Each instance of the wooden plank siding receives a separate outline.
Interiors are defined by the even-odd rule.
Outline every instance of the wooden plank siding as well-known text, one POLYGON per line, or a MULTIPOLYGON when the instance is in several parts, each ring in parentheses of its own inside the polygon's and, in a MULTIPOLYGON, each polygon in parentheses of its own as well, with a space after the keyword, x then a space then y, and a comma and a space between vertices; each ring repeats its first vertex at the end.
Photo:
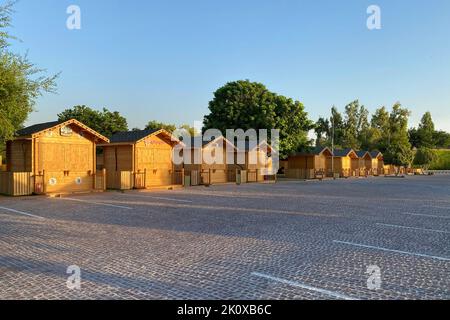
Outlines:
POLYGON ((107 188, 125 190, 135 188, 151 188, 183 183, 180 173, 182 167, 176 169, 172 162, 174 142, 170 138, 170 133, 161 130, 161 131, 150 133, 145 137, 136 141, 127 141, 101 145, 103 149, 103 157, 102 161, 107 173, 107 188))
POLYGON ((13 185, 24 186, 24 179, 14 173, 25 173, 30 176, 29 181, 29 186, 21 191, 16 192, 18 187, 13 188, 14 193, 65 193, 93 191, 98 189, 96 163, 96 141, 108 142, 108 139, 100 135, 76 120, 70 120, 65 122, 55 122, 36 125, 20 130, 24 134, 7 143, 7 171, 13 173, 12 177, 13 185))

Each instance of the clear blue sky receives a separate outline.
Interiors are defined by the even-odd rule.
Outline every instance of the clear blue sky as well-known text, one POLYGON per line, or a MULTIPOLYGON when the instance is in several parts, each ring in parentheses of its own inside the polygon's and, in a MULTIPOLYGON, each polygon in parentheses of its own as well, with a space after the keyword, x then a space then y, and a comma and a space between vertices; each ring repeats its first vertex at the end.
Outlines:
POLYGON ((29 50, 29 56, 32 61, 54 73, 62 71, 57 95, 46 95, 38 101, 37 110, 30 118, 28 123, 52 120, 64 109, 80 103, 97 108, 105 107, 122 112, 128 119, 130 127, 143 126, 150 119, 180 124, 202 119, 213 91, 228 81, 246 79, 265 83, 270 90, 303 101, 312 120, 329 113, 329 108, 334 104, 342 110, 345 104, 357 98, 372 111, 382 105, 391 106, 398 100, 413 112, 411 124, 416 125, 424 111, 431 111, 438 128, 450 131, 450 0, 343 0, 339 1, 263 0, 211 0, 173 1, 131 0, 127 1, 107 0, 20 0, 16 7, 13 33, 24 42, 13 44, 13 49, 22 52, 29 50), (72 4, 80 5, 82 13, 82 29, 73 31, 66 29, 66 8, 72 4), (371 4, 380 5, 382 12, 382 30, 370 31, 366 28, 367 7, 371 4))

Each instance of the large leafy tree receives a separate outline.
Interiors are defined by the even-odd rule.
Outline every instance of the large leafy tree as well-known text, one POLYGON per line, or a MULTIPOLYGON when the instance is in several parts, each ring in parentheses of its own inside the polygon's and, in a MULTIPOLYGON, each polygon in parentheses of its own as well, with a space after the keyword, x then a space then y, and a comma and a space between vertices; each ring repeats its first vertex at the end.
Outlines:
POLYGON ((371 141, 372 149, 377 149, 384 153, 387 149, 389 145, 390 141, 390 115, 388 110, 383 106, 375 111, 372 117, 371 122, 371 141))
POLYGON ((408 109, 402 107, 400 103, 396 103, 393 107, 389 117, 389 127, 388 142, 386 150, 384 154, 385 160, 388 163, 401 166, 411 166, 413 159, 412 147, 409 140, 408 129, 408 121, 410 113, 408 109))
POLYGON ((177 129, 185 129, 191 136, 195 136, 199 134, 195 128, 187 124, 184 124, 178 127, 174 124, 169 124, 153 120, 149 121, 145 128, 147 130, 158 130, 163 129, 171 133, 172 133, 177 129))
POLYGON ((13 3, 9 2, 0 6, 0 150, 6 141, 11 138, 16 130, 21 128, 34 108, 37 99, 45 92, 54 92, 56 88, 56 81, 57 75, 49 76, 45 76, 45 71, 36 67, 27 57, 11 52, 8 45, 8 40, 13 38, 7 31, 10 26, 13 3))
POLYGON ((331 134, 330 127, 330 123, 329 119, 324 118, 320 117, 316 123, 314 127, 314 129, 316 136, 316 146, 330 146, 330 138, 331 134))
POLYGON ((414 160, 414 164, 422 167, 426 170, 429 170, 428 169, 433 162, 437 160, 437 156, 436 152, 432 149, 424 147, 418 149, 415 155, 414 160))
POLYGON ((435 144, 434 140, 435 126, 430 112, 426 112, 423 116, 417 130, 417 147, 419 148, 423 147, 428 148, 432 148, 436 145, 435 144))
POLYGON ((244 130, 253 129, 257 130, 262 129, 279 129, 280 133, 279 150, 282 157, 302 148, 308 146, 310 142, 307 137, 307 132, 313 128, 312 122, 310 121, 302 103, 269 91, 263 84, 246 80, 241 80, 230 82, 217 90, 214 94, 214 98, 209 104, 210 113, 204 117, 204 130, 211 129, 219 129, 224 135, 227 129, 242 129, 244 130))
POLYGON ((448 133, 444 131, 435 131, 433 135, 433 141, 435 142, 436 146, 436 148, 450 148, 450 133, 448 133))
POLYGON ((357 150, 359 149, 360 145, 358 140, 359 132, 359 111, 360 107, 358 99, 348 104, 345 108, 345 121, 343 139, 343 146, 357 150))
POLYGON ((128 127, 127 120, 116 111, 112 112, 105 108, 100 111, 96 110, 84 105, 79 105, 69 109, 64 110, 62 113, 58 114, 58 120, 63 121, 75 119, 81 122, 103 135, 109 137, 113 134, 117 132, 123 131, 127 131, 128 127))

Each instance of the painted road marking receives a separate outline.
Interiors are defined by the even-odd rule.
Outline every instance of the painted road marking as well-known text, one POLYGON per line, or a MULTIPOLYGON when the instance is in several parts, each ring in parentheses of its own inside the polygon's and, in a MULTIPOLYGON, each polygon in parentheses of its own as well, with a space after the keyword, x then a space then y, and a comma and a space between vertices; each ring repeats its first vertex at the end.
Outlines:
POLYGON ((428 229, 424 228, 412 227, 398 225, 379 223, 375 223, 380 226, 392 227, 408 229, 415 230, 426 231, 442 233, 446 233, 450 234, 450 232, 448 231, 442 230, 428 229))
POLYGON ((152 196, 137 194, 131 194, 123 193, 123 195, 129 196, 140 197, 147 198, 151 198, 161 200, 165 200, 178 202, 193 203, 193 201, 189 200, 177 199, 164 197, 152 196))
POLYGON ((337 292, 327 290, 314 287, 308 285, 293 281, 275 277, 257 272, 252 272, 251 275, 263 278, 277 282, 300 288, 311 291, 315 292, 334 297, 339 299, 348 300, 358 300, 358 299, 347 296, 337 292))
POLYGON ((411 252, 404 251, 391 249, 381 247, 366 245, 348 242, 343 241, 333 240, 334 243, 344 244, 354 246, 384 251, 397 253, 402 254, 417 256, 422 257, 435 259, 443 261, 450 261, 450 258, 443 257, 424 254, 411 252))
POLYGON ((445 209, 450 211, 450 207, 439 206, 431 205, 429 206, 422 206, 425 208, 434 208, 441 209, 445 209))
POLYGON ((4 207, 0 207, 0 210, 3 210, 19 214, 36 218, 40 219, 44 219, 46 218, 42 217, 29 213, 13 209, 4 207))
POLYGON ((64 200, 80 202, 85 203, 91 204, 104 206, 118 208, 129 210, 133 210, 133 208, 124 206, 115 205, 101 202, 84 200, 71 198, 59 198, 63 200, 64 200))
POLYGON ((436 218, 449 219, 450 219, 450 217, 437 215, 422 214, 416 213, 415 213, 404 212, 399 214, 402 214, 407 215, 420 216, 436 218))

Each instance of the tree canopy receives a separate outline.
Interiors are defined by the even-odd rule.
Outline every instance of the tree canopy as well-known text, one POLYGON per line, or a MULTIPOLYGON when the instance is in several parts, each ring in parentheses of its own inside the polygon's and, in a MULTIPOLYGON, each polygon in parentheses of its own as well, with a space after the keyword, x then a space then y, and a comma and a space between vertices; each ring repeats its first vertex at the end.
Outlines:
POLYGON ((280 129, 279 153, 283 157, 310 144, 307 135, 308 131, 313 128, 313 123, 310 121, 302 103, 275 93, 268 90, 263 84, 246 80, 240 80, 225 84, 214 93, 214 97, 209 103, 209 109, 210 113, 204 117, 204 130, 211 129, 218 129, 225 135, 227 129, 241 129, 245 131, 250 129, 254 129, 258 132, 259 129, 280 129))
POLYGON ((48 76, 45 75, 45 70, 37 68, 26 56, 22 56, 9 50, 8 40, 14 38, 6 31, 10 26, 13 3, 9 2, 0 6, 0 146, 13 136, 14 132, 21 128, 34 108, 37 98, 41 96, 44 92, 55 92, 56 88, 56 79, 58 75, 48 76))
POLYGON ((102 111, 95 110, 87 106, 83 105, 79 105, 69 109, 64 110, 62 113, 58 114, 58 120, 63 121, 75 119, 83 123, 92 129, 107 137, 111 137, 114 133, 122 131, 127 131, 128 127, 127 120, 116 111, 112 112, 107 109, 108 108, 103 108, 102 111))
POLYGON ((147 130, 156 130, 163 129, 171 133, 172 133, 177 129, 184 129, 188 131, 191 136, 197 136, 199 133, 195 128, 187 124, 184 124, 178 127, 174 124, 168 124, 161 122, 153 120, 149 121, 145 128, 147 130))

